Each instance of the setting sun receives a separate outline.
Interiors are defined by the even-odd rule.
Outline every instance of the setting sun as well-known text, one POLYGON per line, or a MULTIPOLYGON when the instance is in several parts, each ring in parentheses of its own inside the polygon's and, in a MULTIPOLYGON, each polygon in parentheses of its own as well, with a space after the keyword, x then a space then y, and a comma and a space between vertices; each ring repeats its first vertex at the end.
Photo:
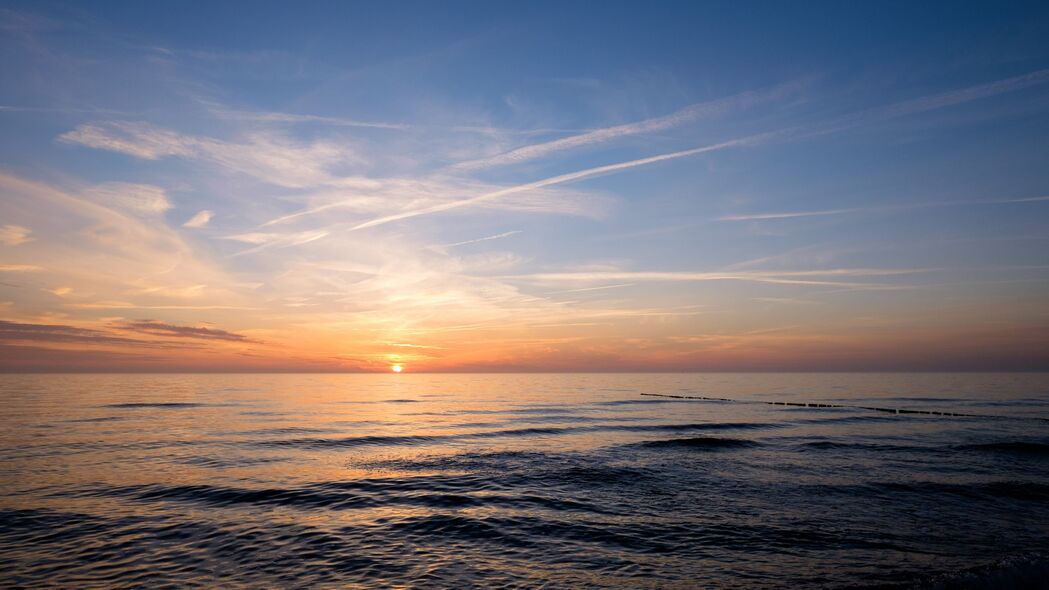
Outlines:
POLYGON ((391 370, 396 373, 398 373, 402 372, 403 368, 403 366, 399 364, 396 364, 391 366, 391 370))

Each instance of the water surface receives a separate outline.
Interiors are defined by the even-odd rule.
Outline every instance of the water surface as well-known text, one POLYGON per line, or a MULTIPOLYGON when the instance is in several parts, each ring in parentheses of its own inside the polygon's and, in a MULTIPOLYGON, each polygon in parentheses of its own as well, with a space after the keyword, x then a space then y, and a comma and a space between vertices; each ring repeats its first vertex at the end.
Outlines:
POLYGON ((400 375, 0 375, 3 427, 0 433, 0 583, 5 587, 44 588, 222 587, 227 588, 425 587, 484 588, 825 588, 994 587, 1008 582, 1034 587, 1049 574, 1043 548, 1049 545, 1049 375, 898 374, 752 375, 400 375), (849 408, 782 407, 759 401, 813 402, 968 413, 987 417, 896 415, 849 408), (695 401, 648 397, 641 393, 726 397, 750 403, 695 401))

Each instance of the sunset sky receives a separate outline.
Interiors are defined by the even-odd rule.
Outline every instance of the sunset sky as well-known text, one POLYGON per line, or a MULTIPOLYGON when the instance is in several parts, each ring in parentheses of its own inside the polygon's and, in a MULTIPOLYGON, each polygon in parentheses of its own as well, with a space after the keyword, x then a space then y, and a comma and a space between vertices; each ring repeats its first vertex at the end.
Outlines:
POLYGON ((397 364, 406 371, 950 370, 1049 369, 1049 5, 1044 3, 958 4, 949 10, 912 3, 744 3, 715 7, 692 3, 306 3, 0 2, 0 371, 388 371, 397 364))

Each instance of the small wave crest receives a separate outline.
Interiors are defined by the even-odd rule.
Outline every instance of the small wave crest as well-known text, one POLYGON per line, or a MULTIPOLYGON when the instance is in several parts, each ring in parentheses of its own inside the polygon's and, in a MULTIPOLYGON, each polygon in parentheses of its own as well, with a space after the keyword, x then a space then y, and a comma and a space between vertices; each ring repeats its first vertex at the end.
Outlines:
POLYGON ((101 407, 123 409, 185 409, 205 407, 209 404, 190 402, 130 402, 128 403, 123 403, 109 404, 101 407))
POLYGON ((961 450, 977 451, 1035 456, 1049 458, 1049 443, 1032 441, 1001 441, 996 442, 962 445, 955 447, 961 450))
POLYGON ((742 439, 711 437, 691 437, 689 438, 676 438, 642 442, 637 445, 645 448, 668 449, 719 450, 728 449, 739 449, 759 446, 758 442, 742 439))
POLYGON ((1007 557, 990 564, 970 569, 960 572, 941 574, 915 585, 916 590, 967 590, 1036 589, 1045 588, 1049 579, 1049 556, 1042 554, 1027 554, 1007 557))

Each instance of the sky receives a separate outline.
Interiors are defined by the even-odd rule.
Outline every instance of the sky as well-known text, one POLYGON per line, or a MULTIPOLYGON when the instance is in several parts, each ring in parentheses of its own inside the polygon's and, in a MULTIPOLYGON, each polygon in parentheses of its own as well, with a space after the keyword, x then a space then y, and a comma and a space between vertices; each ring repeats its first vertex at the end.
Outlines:
POLYGON ((45 1, 0 3, 0 371, 542 371, 768 371, 1049 370, 1049 5, 1042 3, 373 2, 110 2, 66 3, 45 1))

